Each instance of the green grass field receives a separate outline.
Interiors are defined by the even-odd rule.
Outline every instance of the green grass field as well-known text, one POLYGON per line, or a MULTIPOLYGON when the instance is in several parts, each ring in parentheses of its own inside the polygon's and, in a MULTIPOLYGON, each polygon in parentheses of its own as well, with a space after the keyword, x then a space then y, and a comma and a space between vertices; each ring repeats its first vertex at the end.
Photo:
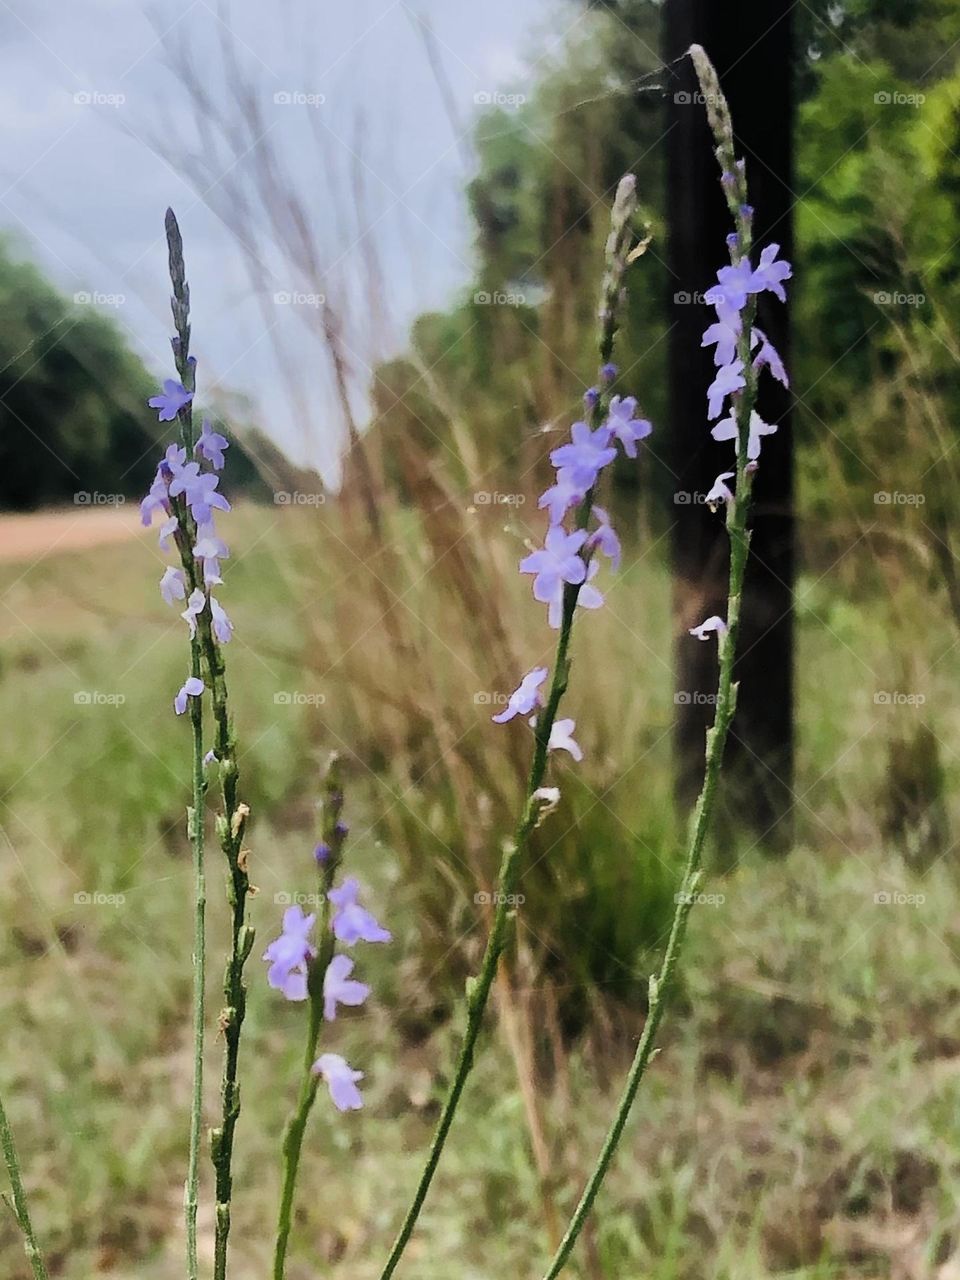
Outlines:
MULTIPOLYGON (((943 801, 941 854, 925 869, 910 836, 910 761, 935 738, 945 797, 958 795, 956 643, 948 623, 918 598, 925 631, 905 678, 882 602, 864 606, 814 574, 801 584, 799 609, 801 746, 797 849, 778 862, 744 847, 736 867, 707 886, 718 900, 695 911, 680 995, 578 1263, 585 1278, 751 1280, 776 1276, 953 1277, 960 1221, 960 901, 949 829, 960 821, 957 803, 943 801), (886 691, 923 692, 924 704, 875 701, 886 691), (894 848, 897 812, 908 834, 894 848)), ((173 1280, 183 1274, 182 1201, 191 1064, 191 871, 183 817, 189 791, 188 731, 169 704, 185 673, 182 624, 157 598, 152 542, 136 542, 0 568, 0 946, 4 1097, 17 1133, 36 1224, 55 1276, 173 1280)), ((234 1211, 236 1280, 267 1276, 277 1195, 279 1134, 297 1084, 302 1013, 267 988, 259 953, 277 928, 276 894, 309 888, 317 769, 344 732, 331 682, 305 674, 309 611, 333 604, 301 590, 310 547, 290 521, 247 509, 235 515, 231 539, 239 549, 224 594, 238 631, 228 653, 245 797, 253 810, 250 843, 257 945, 247 969, 250 991, 234 1211)), ((335 1024, 336 1048, 366 1071, 364 1112, 339 1118, 321 1097, 308 1134, 289 1279, 375 1280, 415 1179, 456 1043, 456 1026, 432 1017, 415 893, 378 820, 398 791, 353 761, 349 773, 350 860, 397 939, 363 958, 375 998, 335 1024)), ((493 1024, 403 1274, 417 1280, 537 1279, 549 1249, 512 1060, 493 1024)), ((570 1209, 601 1137, 643 1012, 599 993, 594 1032, 565 1046, 563 1064, 543 1085, 558 1204, 570 1209)), ((647 808, 670 879, 672 823, 654 820, 668 793, 668 743, 657 746, 629 805, 647 808)), ((225 925, 216 848, 209 853, 210 1009, 216 1010, 225 925)), ((652 738, 669 725, 669 693, 659 672, 634 665, 638 704, 650 712, 652 738)), ((616 610, 625 615, 633 592, 663 599, 663 571, 642 564, 617 585, 616 610)), ((0 1217, 0 1274, 28 1280, 13 1218, 0 1217)), ((583 797, 583 838, 610 842, 591 854, 600 862, 624 856, 620 842, 583 797)), ((207 1116, 216 1114, 220 1048, 209 1038, 207 1116)), ((209 1169, 204 1168, 202 1247, 212 1246, 209 1169)), ((651 642, 666 653, 666 614, 651 642)))

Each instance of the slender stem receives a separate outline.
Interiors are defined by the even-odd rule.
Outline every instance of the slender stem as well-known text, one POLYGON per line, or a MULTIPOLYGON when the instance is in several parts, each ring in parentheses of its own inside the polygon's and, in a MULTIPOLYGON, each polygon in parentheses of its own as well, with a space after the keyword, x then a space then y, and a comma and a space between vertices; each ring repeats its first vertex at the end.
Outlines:
MULTIPOLYGON (((218 760, 222 810, 216 821, 216 834, 227 864, 227 896, 231 914, 231 941, 224 979, 224 1004, 218 1020, 225 1044, 221 1091, 221 1124, 210 1133, 216 1199, 214 1261, 214 1280, 226 1280, 227 1257, 232 1189, 232 1158, 235 1129, 240 1110, 239 1051, 246 1000, 243 968, 253 946, 255 932, 247 922, 247 899, 250 887, 243 841, 249 809, 238 796, 239 781, 235 738, 231 724, 222 651, 213 630, 209 599, 196 620, 197 634, 194 650, 194 663, 201 659, 209 681, 214 721, 214 750, 218 760)), ((173 296, 171 302, 175 327, 174 354, 182 383, 187 390, 194 390, 195 366, 189 355, 190 329, 190 294, 185 272, 181 234, 172 210, 167 211, 165 222, 173 296)), ((171 503, 179 521, 175 536, 189 591, 205 585, 193 551, 197 527, 182 496, 171 503)), ((181 442, 187 447, 193 448, 192 406, 188 404, 180 413, 181 442)))
MULTIPOLYGON (((757 395, 757 376, 751 361, 754 298, 744 307, 737 356, 743 363, 746 385, 736 398, 737 448, 735 499, 727 504, 726 523, 730 546, 726 632, 719 638, 719 668, 714 722, 707 734, 704 778, 692 819, 681 886, 659 973, 650 979, 647 1017, 616 1112, 580 1200, 543 1280, 555 1280, 567 1263, 613 1159, 638 1090, 650 1062, 656 1053, 655 1039, 670 998, 686 932, 688 918, 701 883, 703 850, 711 826, 726 741, 735 712, 738 686, 733 680, 745 574, 749 556, 750 534, 748 522, 753 473, 748 454, 750 422, 757 395)), ((698 46, 692 52, 710 114, 722 173, 735 176, 736 185, 726 181, 727 199, 737 227, 737 237, 731 248, 732 262, 749 253, 751 245, 751 212, 746 204, 744 179, 734 160, 732 125, 712 65, 698 46)))
POLYGON ((319 1078, 313 1071, 323 1019, 323 979, 334 952, 335 941, 331 926, 331 909, 329 896, 340 861, 345 829, 339 823, 343 802, 337 755, 333 754, 327 770, 322 808, 321 842, 326 851, 325 859, 320 865, 318 884, 320 909, 319 948, 308 967, 309 1016, 298 1100, 285 1128, 282 1146, 282 1184, 273 1267, 274 1280, 283 1280, 303 1141, 307 1124, 318 1090, 319 1078))
MULTIPOLYGON (((495 911, 479 972, 467 983, 465 1032, 452 1079, 413 1198, 379 1280, 388 1280, 394 1273, 413 1232, 437 1168, 474 1059, 474 1053, 499 961, 507 944, 513 898, 527 844, 543 813, 539 795, 546 769, 550 735, 570 674, 569 646, 580 585, 566 585, 551 686, 545 704, 537 718, 534 750, 522 811, 513 839, 505 844, 497 879, 495 911)), ((628 174, 619 185, 611 218, 611 232, 606 245, 606 271, 601 285, 599 347, 601 360, 607 362, 612 351, 623 279, 627 265, 632 217, 636 207, 635 180, 628 174)), ((592 508, 593 493, 591 489, 577 511, 577 528, 585 528, 592 508)), ((603 415, 599 400, 594 411, 595 422, 603 415)))
MULTIPOLYGON (((203 713, 201 698, 190 698, 193 747, 193 802, 189 815, 189 825, 194 858, 194 898, 195 908, 193 962, 194 984, 194 1062, 187 1178, 185 1192, 188 1280, 198 1280, 197 1221, 199 1194, 199 1153, 201 1144, 205 1023, 205 920, 204 817, 203 713)), ((191 674, 197 678, 201 673, 201 656, 199 644, 195 638, 191 644, 191 674)))
POLYGON ((24 1250, 32 1269, 35 1280, 49 1280, 40 1248, 34 1234, 21 1175, 18 1155, 10 1126, 1 1099, 0 1101, 0 1141, 12 1191, 12 1208, 24 1239, 24 1250))

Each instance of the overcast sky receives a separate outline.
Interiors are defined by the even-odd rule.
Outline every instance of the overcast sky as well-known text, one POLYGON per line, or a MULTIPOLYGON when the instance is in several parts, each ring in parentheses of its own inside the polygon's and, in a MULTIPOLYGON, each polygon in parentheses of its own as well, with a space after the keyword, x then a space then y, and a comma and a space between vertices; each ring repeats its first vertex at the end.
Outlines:
MULTIPOLYGON (((265 320, 239 250, 216 209, 233 182, 252 183, 252 168, 268 145, 282 158, 311 212, 319 253, 353 294, 355 315, 348 338, 358 367, 373 354, 373 341, 395 346, 406 323, 421 310, 445 304, 470 277, 471 245, 463 192, 470 159, 451 122, 452 113, 465 131, 478 112, 477 95, 522 92, 583 19, 585 7, 570 0, 487 0, 480 6, 441 0, 356 0, 347 6, 318 0, 165 2, 147 9, 125 0, 3 0, 0 4, 0 106, 5 121, 0 216, 24 254, 36 259, 67 294, 89 294, 123 326, 130 342, 151 368, 167 374, 168 293, 161 221, 167 204, 176 208, 183 229, 194 304, 194 347, 207 379, 249 394, 262 424, 294 453, 330 469, 339 428, 329 385, 319 368, 314 389, 308 366, 320 364, 297 302, 277 305, 265 320), (227 159, 202 190, 183 176, 177 155, 206 156, 195 112, 175 70, 187 48, 207 90, 222 105, 224 47, 233 53, 262 113, 262 141, 234 162, 227 159), (384 335, 381 319, 365 321, 361 263, 371 243, 384 261, 390 329, 384 335), (277 370, 278 346, 303 369, 316 420, 308 425, 277 370), (429 20, 451 100, 445 105, 413 19, 417 13, 429 20), (337 225, 336 209, 349 208, 351 175, 364 186, 364 216, 350 225, 337 225)), ((265 246, 257 246, 271 288, 299 299, 311 289, 265 246)))

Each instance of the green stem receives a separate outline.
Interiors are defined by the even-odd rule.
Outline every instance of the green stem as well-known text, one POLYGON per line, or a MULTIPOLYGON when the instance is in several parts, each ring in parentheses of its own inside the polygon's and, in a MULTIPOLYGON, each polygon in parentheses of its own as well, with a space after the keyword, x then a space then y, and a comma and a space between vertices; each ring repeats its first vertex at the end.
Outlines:
MULTIPOLYGON (((756 302, 751 298, 743 313, 737 355, 743 362, 746 385, 736 400, 737 448, 735 499, 727 505, 726 524, 730 545, 726 633, 719 638, 719 668, 714 722, 707 734, 704 778, 693 816, 681 885, 660 971, 650 979, 647 1017, 616 1112, 580 1200, 543 1280, 555 1280, 567 1263, 613 1159, 644 1074, 656 1052, 655 1039, 672 992, 675 973, 682 951, 688 919, 701 883, 703 851, 711 825, 725 745, 736 708, 738 686, 733 679, 745 574, 749 555, 750 535, 748 524, 752 478, 748 455, 750 419, 757 398, 757 375, 751 364, 751 338, 756 302)), ((731 250, 732 261, 749 254, 751 246, 751 218, 746 209, 746 183, 735 167, 732 127, 713 67, 698 46, 691 50, 707 103, 722 173, 738 173, 737 188, 725 187, 738 232, 737 248, 731 250)))
MULTIPOLYGON (((542 817, 542 802, 538 795, 546 770, 550 734, 569 679, 570 665, 569 650, 579 585, 568 585, 565 589, 562 616, 550 689, 544 708, 537 718, 534 751, 521 814, 513 839, 505 845, 497 879, 495 911, 480 970, 467 984, 465 1032, 453 1075, 414 1196, 379 1280, 388 1280, 393 1275, 414 1230, 435 1173, 474 1061, 474 1052, 500 958, 506 946, 513 899, 523 857, 531 835, 542 817)), ((606 269, 601 286, 599 348, 602 363, 611 355, 631 234, 630 223, 636 207, 635 182, 629 174, 619 185, 611 218, 611 229, 606 248, 606 269)), ((586 528, 593 502, 592 489, 578 509, 577 528, 586 528)), ((603 416, 600 401, 594 409, 595 423, 603 416)))
MULTIPOLYGON (((193 803, 189 815, 189 825, 194 858, 194 900, 195 908, 193 962, 194 982, 194 1061, 187 1179, 185 1189, 185 1208, 187 1247, 188 1280, 198 1280, 197 1221, 199 1194, 199 1159, 202 1123, 204 1048, 205 1030, 205 918, 204 819, 203 715, 201 698, 190 698, 193 745, 193 803)), ((198 678, 201 673, 201 655, 199 643, 195 638, 191 644, 191 673, 198 678)))
POLYGON ((24 1238, 24 1249, 34 1275, 35 1280, 49 1280, 40 1248, 35 1237, 26 1199, 16 1147, 3 1105, 0 1099, 0 1141, 12 1191, 12 1209, 24 1238))

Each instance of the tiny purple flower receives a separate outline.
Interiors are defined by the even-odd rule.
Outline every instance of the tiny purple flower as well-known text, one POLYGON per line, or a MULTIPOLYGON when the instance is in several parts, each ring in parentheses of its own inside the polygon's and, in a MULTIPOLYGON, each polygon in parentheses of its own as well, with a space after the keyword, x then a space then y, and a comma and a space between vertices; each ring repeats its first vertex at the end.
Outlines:
POLYGON ((599 571, 599 563, 593 559, 588 568, 585 583, 581 586, 577 600, 577 606, 591 610, 601 608, 604 603, 604 598, 601 592, 590 584, 599 571))
POLYGON ((187 622, 191 639, 196 636, 196 619, 202 612, 206 603, 206 596, 200 588, 195 588, 191 593, 187 603, 187 609, 181 613, 181 617, 187 622))
POLYGON ((570 484, 587 490, 593 486, 601 469, 616 458, 616 450, 609 446, 611 433, 608 425, 592 432, 585 422, 573 423, 571 432, 572 442, 551 451, 550 458, 555 467, 567 473, 570 484))
POLYGON ((600 370, 600 375, 602 379, 606 384, 610 384, 616 379, 618 372, 618 366, 613 363, 605 363, 600 370))
POLYGON ((590 387, 585 392, 583 398, 584 405, 587 409, 591 409, 595 407, 599 401, 600 397, 600 392, 598 387, 590 387))
MULTIPOLYGON (((544 548, 531 553, 521 561, 519 567, 521 572, 535 574, 533 589, 534 596, 539 602, 549 604, 562 594, 562 583, 578 584, 584 581, 586 574, 584 562, 578 554, 587 537, 586 531, 580 530, 569 534, 560 526, 554 525, 547 532, 544 548)), ((551 625, 559 626, 559 616, 556 623, 551 621, 551 625)))
POLYGON ((329 860, 332 852, 330 845, 322 841, 317 843, 314 849, 314 858, 318 864, 323 865, 329 860))
POLYGON ((316 948, 309 942, 309 935, 316 920, 315 914, 305 915, 299 905, 293 905, 284 912, 281 936, 270 943, 263 954, 263 960, 270 962, 267 979, 270 986, 281 991, 289 1001, 301 1001, 307 999, 307 961, 316 955, 316 948))
POLYGON ((570 471, 562 469, 557 474, 557 482, 543 493, 538 500, 538 509, 547 508, 551 525, 559 525, 563 520, 568 510, 582 501, 586 491, 584 487, 573 484, 570 471))
POLYGON ((744 388, 747 384, 743 375, 744 366, 743 361, 738 359, 731 364, 720 368, 714 381, 708 389, 708 416, 711 420, 717 418, 722 411, 724 399, 729 395, 744 388))
POLYGON ((720 616, 712 615, 696 627, 689 629, 689 634, 696 637, 702 641, 708 640, 711 633, 716 632, 719 638, 725 635, 728 629, 726 622, 720 616))
POLYGON ((232 639, 233 625, 226 612, 215 598, 211 594, 210 601, 212 620, 212 627, 217 640, 221 644, 227 644, 232 639))
POLYGON ((718 318, 717 322, 707 328, 704 333, 701 348, 715 344, 714 363, 719 368, 731 364, 736 357, 737 344, 741 331, 739 316, 735 313, 718 318))
POLYGON ((652 431, 652 424, 645 419, 635 417, 637 402, 636 398, 631 396, 627 397, 613 396, 609 408, 609 416, 605 425, 622 444, 627 457, 632 458, 637 456, 636 443, 650 435, 652 431))
POLYGON ((761 253, 757 269, 753 272, 750 292, 771 291, 781 301, 786 301, 786 295, 782 282, 792 277, 792 269, 789 262, 777 259, 780 246, 774 243, 765 247, 761 253))
POLYGON ((362 1098, 355 1082, 364 1078, 364 1073, 352 1070, 344 1058, 338 1054, 326 1053, 318 1058, 311 1069, 314 1074, 320 1075, 327 1085, 331 1099, 338 1110, 342 1112, 361 1109, 363 1105, 362 1098))
POLYGON ((169 539, 176 531, 178 527, 178 521, 176 517, 172 516, 164 522, 159 531, 158 543, 160 550, 166 553, 170 550, 170 546, 169 539))
POLYGON ((734 495, 724 481, 734 477, 735 473, 729 472, 718 475, 710 491, 706 494, 705 501, 714 512, 720 503, 733 501, 734 495))
POLYGON ((332 923, 335 937, 341 942, 349 946, 361 941, 373 943, 388 942, 392 939, 391 933, 380 925, 372 914, 358 904, 357 897, 360 887, 356 878, 348 877, 339 888, 331 890, 328 894, 328 899, 337 908, 332 923))
POLYGON ((193 393, 187 391, 179 381, 168 379, 163 382, 163 391, 148 400, 148 406, 158 409, 158 421, 171 421, 176 418, 180 410, 192 401, 193 393))
POLYGON ((211 523, 198 531, 199 535, 198 540, 193 549, 194 553, 202 562, 205 583, 209 586, 222 583, 219 560, 229 555, 229 548, 217 535, 211 523))
POLYGON ((611 524, 606 510, 594 505, 593 512, 599 522, 598 528, 590 535, 587 546, 596 547, 606 556, 610 559, 612 568, 616 570, 620 564, 622 551, 619 538, 611 524))
MULTIPOLYGON (((749 432, 747 456, 750 462, 755 462, 759 459, 761 448, 761 437, 776 433, 778 426, 768 424, 761 419, 758 413, 754 409, 751 413, 749 432)), ((731 414, 713 427, 711 433, 716 441, 733 440, 736 448, 736 443, 738 439, 738 428, 735 416, 731 414)))
POLYGON ((166 481, 158 474, 152 484, 148 493, 140 503, 141 524, 145 527, 151 527, 154 512, 159 511, 168 516, 170 511, 166 481))
POLYGON ((771 375, 785 387, 789 387, 789 380, 785 367, 779 354, 761 329, 755 328, 753 332, 760 342, 760 349, 754 359, 754 368, 758 370, 765 366, 769 368, 771 375))
POLYGON ((523 677, 519 685, 510 696, 505 709, 491 718, 495 723, 505 723, 519 715, 526 715, 543 702, 539 691, 548 674, 548 667, 536 667, 523 677))
POLYGON ((203 759, 203 764, 205 768, 213 764, 219 764, 219 760, 212 748, 205 755, 203 759))
POLYGON ((166 604, 173 606, 177 600, 184 600, 186 596, 186 585, 183 570, 172 566, 168 566, 161 577, 159 587, 161 595, 166 604))
POLYGON ((572 737, 576 723, 574 719, 568 718, 567 719, 555 720, 552 726, 548 744, 548 750, 567 750, 578 763, 583 760, 583 752, 580 746, 572 737))
POLYGON ((205 686, 202 680, 196 677, 189 677, 175 696, 174 703, 175 712, 178 716, 184 714, 187 708, 188 697, 198 697, 204 692, 205 686))
POLYGON ((331 960, 325 972, 323 981, 324 1019, 330 1021, 336 1020, 336 1007, 338 1003, 348 1006, 360 1006, 370 993, 370 987, 366 984, 349 978, 354 968, 354 961, 345 955, 337 954, 331 960))
POLYGON ((229 447, 229 442, 224 436, 214 430, 209 420, 205 418, 202 423, 201 433, 195 446, 195 452, 209 461, 217 471, 222 470, 224 466, 224 458, 223 451, 229 447))

